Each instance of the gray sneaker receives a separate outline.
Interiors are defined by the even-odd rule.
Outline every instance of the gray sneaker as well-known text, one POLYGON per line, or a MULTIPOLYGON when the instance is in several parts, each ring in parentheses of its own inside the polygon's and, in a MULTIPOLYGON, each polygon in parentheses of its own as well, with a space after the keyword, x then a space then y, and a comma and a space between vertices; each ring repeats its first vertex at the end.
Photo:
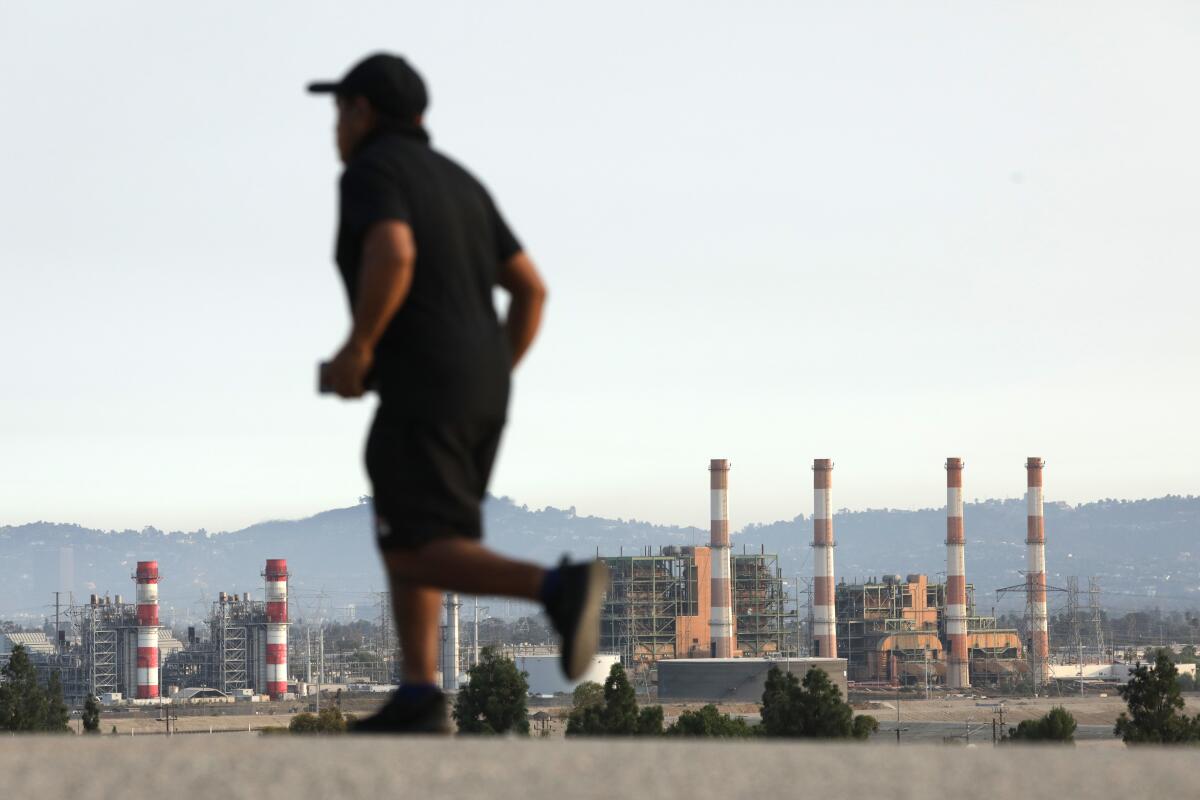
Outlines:
POLYGON ((560 567, 561 573, 560 583, 553 596, 547 599, 546 611, 561 639, 562 669, 568 679, 575 680, 587 670, 598 647, 600 611, 604 593, 608 584, 608 570, 601 561, 595 561, 571 565, 564 561, 560 567))

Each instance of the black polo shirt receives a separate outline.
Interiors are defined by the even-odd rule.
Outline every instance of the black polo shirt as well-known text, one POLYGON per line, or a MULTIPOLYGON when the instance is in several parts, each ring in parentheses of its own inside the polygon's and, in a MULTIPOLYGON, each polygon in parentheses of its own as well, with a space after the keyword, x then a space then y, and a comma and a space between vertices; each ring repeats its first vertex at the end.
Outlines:
POLYGON ((461 166, 432 148, 420 128, 374 132, 356 151, 347 164, 340 181, 340 220, 335 257, 353 309, 356 298, 365 235, 371 226, 383 220, 402 220, 412 227, 416 251, 415 270, 410 292, 376 347, 373 379, 385 404, 418 417, 441 419, 503 419, 507 404, 511 355, 492 300, 500 264, 522 249, 483 186, 461 166))

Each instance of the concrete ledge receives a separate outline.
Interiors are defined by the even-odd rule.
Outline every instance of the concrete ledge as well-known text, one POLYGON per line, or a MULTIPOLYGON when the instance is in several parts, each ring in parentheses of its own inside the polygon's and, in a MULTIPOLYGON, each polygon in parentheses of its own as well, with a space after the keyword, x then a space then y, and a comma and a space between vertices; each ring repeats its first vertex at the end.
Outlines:
POLYGON ((378 739, 271 737, 243 734, 209 736, 68 738, 0 737, 0 765, 5 797, 171 797, 264 798, 401 797, 476 800, 482 797, 558 798, 671 797, 885 797, 889 800, 928 800, 932 797, 981 796, 1032 798, 1194 796, 1200 751, 1155 749, 981 748, 830 744, 588 740, 378 739))

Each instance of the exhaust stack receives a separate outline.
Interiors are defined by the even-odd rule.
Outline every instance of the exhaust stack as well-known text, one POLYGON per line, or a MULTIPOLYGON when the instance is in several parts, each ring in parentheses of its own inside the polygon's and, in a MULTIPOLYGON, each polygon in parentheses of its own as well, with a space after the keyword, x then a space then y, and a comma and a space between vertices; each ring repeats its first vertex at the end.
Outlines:
POLYGON ((267 559, 264 574, 267 621, 266 670, 266 690, 272 700, 282 699, 287 690, 288 668, 288 573, 286 559, 267 559))
POLYGON ((965 567, 965 540, 963 514, 962 479, 963 461, 959 458, 947 458, 945 466, 947 477, 947 534, 946 632, 949 643, 947 682, 948 688, 966 688, 970 686, 967 640, 968 627, 967 622, 965 567))
POLYGON ((818 657, 837 658, 836 619, 834 592, 834 547, 831 491, 833 462, 829 459, 815 459, 813 464, 814 478, 814 546, 813 619, 813 654, 818 657))
POLYGON ((136 699, 154 699, 159 697, 159 634, 158 589, 159 576, 157 561, 138 561, 134 577, 136 586, 137 643, 136 672, 136 699))
POLYGON ((1039 687, 1048 680, 1048 621, 1047 617, 1045 559, 1045 536, 1043 510, 1043 459, 1030 456, 1027 460, 1027 570, 1026 574, 1027 602, 1030 611, 1031 669, 1034 685, 1039 687))
POLYGON ((717 658, 731 658, 734 651, 734 634, 732 600, 730 546, 730 539, 728 515, 728 474, 730 467, 729 461, 725 459, 711 459, 710 464, 711 520, 711 608, 710 623, 711 655, 717 658))

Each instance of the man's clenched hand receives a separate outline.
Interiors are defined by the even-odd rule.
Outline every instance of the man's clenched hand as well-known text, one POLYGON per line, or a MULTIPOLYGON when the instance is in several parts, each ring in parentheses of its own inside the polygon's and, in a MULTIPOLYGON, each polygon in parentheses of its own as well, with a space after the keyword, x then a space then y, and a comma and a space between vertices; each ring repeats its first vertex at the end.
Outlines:
POLYGON ((357 344, 352 339, 344 345, 332 360, 325 365, 323 382, 331 388, 334 393, 343 398, 359 398, 366 392, 365 380, 373 362, 373 353, 371 348, 357 344))

